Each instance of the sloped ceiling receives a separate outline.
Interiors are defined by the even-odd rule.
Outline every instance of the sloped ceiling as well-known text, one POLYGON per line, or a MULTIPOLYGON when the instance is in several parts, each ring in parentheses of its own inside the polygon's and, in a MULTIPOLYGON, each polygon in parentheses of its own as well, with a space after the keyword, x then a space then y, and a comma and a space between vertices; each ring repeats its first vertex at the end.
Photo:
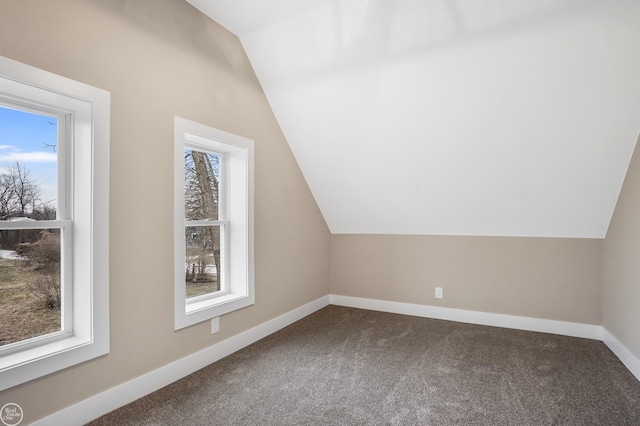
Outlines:
POLYGON ((239 36, 282 129, 332 233, 426 234, 579 237, 604 238, 640 129, 640 1, 535 0, 188 0, 191 4, 239 36))

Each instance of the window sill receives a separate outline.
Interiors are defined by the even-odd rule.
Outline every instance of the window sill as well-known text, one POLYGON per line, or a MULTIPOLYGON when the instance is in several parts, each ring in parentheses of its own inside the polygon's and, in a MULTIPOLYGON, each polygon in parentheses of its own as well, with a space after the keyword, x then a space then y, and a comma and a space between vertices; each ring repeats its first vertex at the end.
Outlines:
POLYGON ((0 391, 61 369, 66 368, 99 356, 107 354, 109 350, 108 340, 96 341, 86 337, 73 336, 4 356, 0 358, 0 373, 2 373, 2 385, 0 385, 0 391))
POLYGON ((253 294, 235 294, 231 293, 225 295, 205 300, 189 303, 185 307, 184 314, 176 317, 176 330, 208 320, 254 304, 255 299, 253 294))

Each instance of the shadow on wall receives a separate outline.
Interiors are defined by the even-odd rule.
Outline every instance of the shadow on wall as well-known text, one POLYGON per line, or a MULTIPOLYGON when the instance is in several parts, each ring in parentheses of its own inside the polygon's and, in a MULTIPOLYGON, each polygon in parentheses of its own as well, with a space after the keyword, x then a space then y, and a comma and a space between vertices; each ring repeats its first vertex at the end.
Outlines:
POLYGON ((377 1, 362 0, 358 1, 336 1, 303 15, 299 15, 280 25, 288 25, 290 30, 303 27, 308 36, 302 37, 290 37, 286 51, 308 52, 309 57, 300 61, 295 69, 279 70, 288 74, 287 87, 293 83, 290 79, 304 81, 326 77, 328 72, 337 74, 402 60, 409 56, 452 47, 457 45, 529 30, 605 5, 591 0, 543 0, 534 2, 527 0, 489 0, 480 2, 472 0, 417 0, 377 1))

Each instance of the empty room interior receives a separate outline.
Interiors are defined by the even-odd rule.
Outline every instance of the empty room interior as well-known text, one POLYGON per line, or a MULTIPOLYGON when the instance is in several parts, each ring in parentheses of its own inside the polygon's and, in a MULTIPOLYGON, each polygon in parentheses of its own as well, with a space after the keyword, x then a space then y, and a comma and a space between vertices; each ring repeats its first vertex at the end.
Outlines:
MULTIPOLYGON (((221 418, 215 408, 182 424, 514 424, 577 424, 571 418, 610 419, 610 424, 640 424, 640 152, 635 148, 640 134, 640 1, 430 0, 3 0, 0 4, 0 108, 41 114, 58 120, 56 142, 17 146, 0 127, 0 171, 4 176, 48 161, 57 162, 57 211, 46 221, 30 217, 27 207, 0 220, 0 243, 17 231, 40 236, 18 247, 2 245, 2 251, 18 251, 15 259, 0 259, 0 266, 43 276, 32 254, 52 235, 59 236, 58 288, 57 329, 0 346, 0 404, 4 424, 86 424, 193 374, 204 369, 226 384, 214 398, 227 398, 242 416, 221 418), (560 367, 532 363, 531 377, 545 378, 528 393, 501 373, 525 374, 527 360, 564 348, 560 367), (247 384, 256 391, 240 401, 238 386, 257 367, 276 366, 286 384, 247 384), (462 366, 486 345, 477 335, 505 342, 518 356, 499 361, 506 350, 482 354, 480 367, 462 366), (370 370, 367 378, 329 395, 348 365, 370 370), (603 395, 594 393, 585 409, 570 406, 573 393, 597 392, 601 382, 603 395), (273 398, 290 393, 303 398, 290 406, 273 398), (475 395, 465 390, 465 381, 489 386, 475 395), (303 345, 311 357, 285 364, 303 345), (323 352, 320 342, 358 347, 323 352), (596 370, 580 374, 580 361, 589 358, 596 370), (469 351, 446 355, 454 340, 469 351), (312 381, 306 366, 328 369, 312 381), (259 365, 258 353, 282 355, 259 365), (555 385, 565 397, 546 400, 555 385), (575 374, 570 386, 561 383, 566 374, 575 374), (536 412, 538 402, 555 408, 536 412), (295 383, 298 372, 309 380, 295 383)), ((2 334, 27 326, 25 308, 1 309, 2 334)), ((197 416, 192 405, 171 407, 183 416, 197 416)))

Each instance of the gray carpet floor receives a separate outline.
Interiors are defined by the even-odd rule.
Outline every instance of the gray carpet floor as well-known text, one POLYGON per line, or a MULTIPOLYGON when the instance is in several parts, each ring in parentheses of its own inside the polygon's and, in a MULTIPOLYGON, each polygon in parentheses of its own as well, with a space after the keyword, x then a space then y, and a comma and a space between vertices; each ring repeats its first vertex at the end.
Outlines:
POLYGON ((96 420, 91 425, 523 425, 640 425, 640 383, 602 342, 562 336, 458 323, 333 306, 329 306, 280 331, 171 385, 96 420))

